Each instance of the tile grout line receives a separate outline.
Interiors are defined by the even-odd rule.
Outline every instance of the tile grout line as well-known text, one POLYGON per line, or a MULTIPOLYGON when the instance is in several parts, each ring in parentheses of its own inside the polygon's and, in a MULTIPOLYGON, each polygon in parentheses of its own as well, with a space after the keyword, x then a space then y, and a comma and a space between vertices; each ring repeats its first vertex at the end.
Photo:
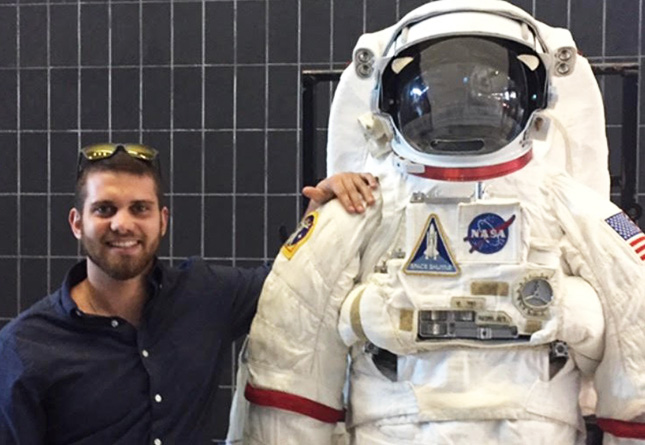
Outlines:
POLYGON ((21 47, 20 6, 16 4, 16 29, 17 31, 16 42, 16 123, 17 163, 16 167, 17 177, 16 213, 17 225, 17 237, 16 242, 17 254, 16 271, 17 269, 16 290, 17 295, 16 304, 16 314, 21 313, 22 297, 22 267, 21 263, 22 245, 21 240, 22 234, 22 230, 21 226, 22 222, 21 214, 22 210, 21 202, 22 180, 21 168, 22 154, 21 131, 21 72, 20 68, 21 62, 21 47))
MULTIPOLYGON (((170 18, 169 22, 170 30, 170 125, 169 134, 170 138, 169 143, 170 154, 169 167, 170 171, 169 175, 170 203, 170 215, 174 215, 174 200, 173 196, 174 186, 174 85, 175 78, 174 73, 174 8, 175 0, 170 0, 170 18)), ((174 262, 174 216, 171 216, 168 229, 169 241, 169 255, 171 259, 170 264, 172 266, 174 262)))
POLYGON ((138 136, 138 142, 143 144, 143 99, 144 95, 143 74, 143 0, 138 0, 138 18, 139 22, 138 37, 138 60, 139 64, 138 69, 139 78, 138 117, 139 121, 138 136))
POLYGON ((265 53, 264 82, 264 119, 263 136, 264 134, 263 157, 264 166, 263 199, 264 208, 263 211, 263 223, 264 227, 263 242, 263 253, 264 257, 268 257, 268 204, 268 177, 269 173, 268 168, 269 163, 268 140, 269 116, 269 79, 270 73, 268 64, 270 47, 269 44, 269 4, 268 0, 265 4, 265 17, 264 21, 265 29, 265 45, 264 49, 265 53))
POLYGON ((112 89, 113 85, 112 70, 113 48, 112 39, 113 35, 112 28, 113 24, 112 15, 112 0, 108 0, 107 3, 108 36, 108 98, 108 108, 107 112, 108 116, 108 138, 109 142, 113 142, 113 137, 112 132, 113 128, 112 115, 112 105, 113 93, 112 89))
POLYGON ((47 70, 46 74, 47 80, 47 94, 46 103, 47 120, 46 124, 47 128, 47 138, 46 142, 47 148, 47 198, 46 202, 47 212, 47 250, 46 273, 46 285, 48 294, 52 292, 51 285, 51 248, 52 236, 51 232, 52 226, 52 216, 51 185, 52 177, 51 173, 52 169, 51 112, 51 19, 51 6, 48 0, 46 10, 46 33, 47 39, 46 44, 47 70))
POLYGON ((205 200, 206 186, 206 121, 205 117, 206 109, 206 71, 205 67, 206 57, 206 1, 202 0, 201 5, 201 128, 200 133, 201 141, 201 198, 200 196, 201 204, 200 239, 200 256, 205 257, 205 232, 206 204, 205 200))
POLYGON ((232 161, 233 165, 232 178, 232 213, 231 218, 232 230, 231 249, 233 260, 233 266, 236 265, 235 259, 237 251, 236 246, 237 233, 236 228, 237 221, 236 217, 237 209, 237 201, 236 197, 237 191, 237 119, 238 69, 237 65, 238 59, 237 53, 238 49, 238 0, 233 0, 233 111, 233 119, 232 161))

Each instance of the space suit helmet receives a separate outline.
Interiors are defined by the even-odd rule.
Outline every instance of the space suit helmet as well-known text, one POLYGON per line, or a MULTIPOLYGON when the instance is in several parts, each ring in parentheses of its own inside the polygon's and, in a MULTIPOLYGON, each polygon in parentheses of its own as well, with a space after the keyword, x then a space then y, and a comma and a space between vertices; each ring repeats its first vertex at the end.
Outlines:
POLYGON ((388 121, 392 129, 392 148, 401 161, 407 163, 410 172, 433 179, 457 181, 477 181, 505 175, 524 167, 532 158, 530 127, 538 130, 541 123, 540 112, 550 105, 549 77, 553 61, 535 27, 524 19, 490 11, 475 11, 463 10, 417 18, 396 29, 377 67, 377 82, 372 105, 373 111, 388 121))

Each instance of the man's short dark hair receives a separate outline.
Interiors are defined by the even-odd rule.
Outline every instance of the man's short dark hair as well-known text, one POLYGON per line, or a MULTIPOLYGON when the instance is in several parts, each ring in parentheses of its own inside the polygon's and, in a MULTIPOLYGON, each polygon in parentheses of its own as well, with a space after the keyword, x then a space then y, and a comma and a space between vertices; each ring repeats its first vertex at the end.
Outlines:
POLYGON ((74 205, 78 212, 82 213, 84 204, 87 196, 85 188, 88 175, 95 172, 116 172, 127 173, 138 176, 148 176, 153 179, 155 186, 155 192, 157 196, 159 208, 163 206, 164 197, 163 186, 163 182, 157 165, 152 162, 135 158, 123 150, 119 150, 113 155, 107 158, 88 162, 79 174, 76 181, 74 205))

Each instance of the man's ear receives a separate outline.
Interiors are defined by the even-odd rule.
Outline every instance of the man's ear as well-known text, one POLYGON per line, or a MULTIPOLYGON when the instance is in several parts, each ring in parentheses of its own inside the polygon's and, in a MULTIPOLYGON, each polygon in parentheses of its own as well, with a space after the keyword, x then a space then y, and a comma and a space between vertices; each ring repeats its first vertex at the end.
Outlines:
POLYGON ((163 237, 166 233, 168 224, 169 215, 169 211, 168 209, 165 205, 161 210, 161 234, 163 237))
POLYGON ((70 227, 75 238, 79 240, 81 239, 82 231, 82 216, 80 212, 76 208, 72 208, 69 213, 68 220, 70 227))

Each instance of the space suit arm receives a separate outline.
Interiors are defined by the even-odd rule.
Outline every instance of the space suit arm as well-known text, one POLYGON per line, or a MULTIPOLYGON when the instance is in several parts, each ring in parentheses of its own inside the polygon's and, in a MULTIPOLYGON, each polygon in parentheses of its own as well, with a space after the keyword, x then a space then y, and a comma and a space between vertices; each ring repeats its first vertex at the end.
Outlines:
POLYGON ((569 245, 564 251, 564 256, 574 273, 589 283, 596 291, 601 303, 605 321, 604 338, 604 349, 594 376, 594 382, 598 397, 596 412, 598 423, 605 433, 606 441, 617 440, 629 440, 645 444, 645 354, 643 347, 645 340, 645 255, 640 246, 645 246, 645 234, 616 206, 565 176, 560 176, 554 182, 552 190, 556 205, 555 209, 569 245))
POLYGON ((246 395, 251 404, 244 433, 247 443, 294 443, 329 444, 335 423, 344 418, 342 394, 346 375, 347 348, 340 338, 337 329, 340 306, 361 272, 361 255, 370 237, 380 222, 380 200, 361 214, 348 214, 337 200, 333 200, 313 213, 306 215, 301 224, 283 246, 265 283, 249 337, 247 361, 249 373, 246 395), (305 423, 310 426, 305 430, 300 427, 305 423))

